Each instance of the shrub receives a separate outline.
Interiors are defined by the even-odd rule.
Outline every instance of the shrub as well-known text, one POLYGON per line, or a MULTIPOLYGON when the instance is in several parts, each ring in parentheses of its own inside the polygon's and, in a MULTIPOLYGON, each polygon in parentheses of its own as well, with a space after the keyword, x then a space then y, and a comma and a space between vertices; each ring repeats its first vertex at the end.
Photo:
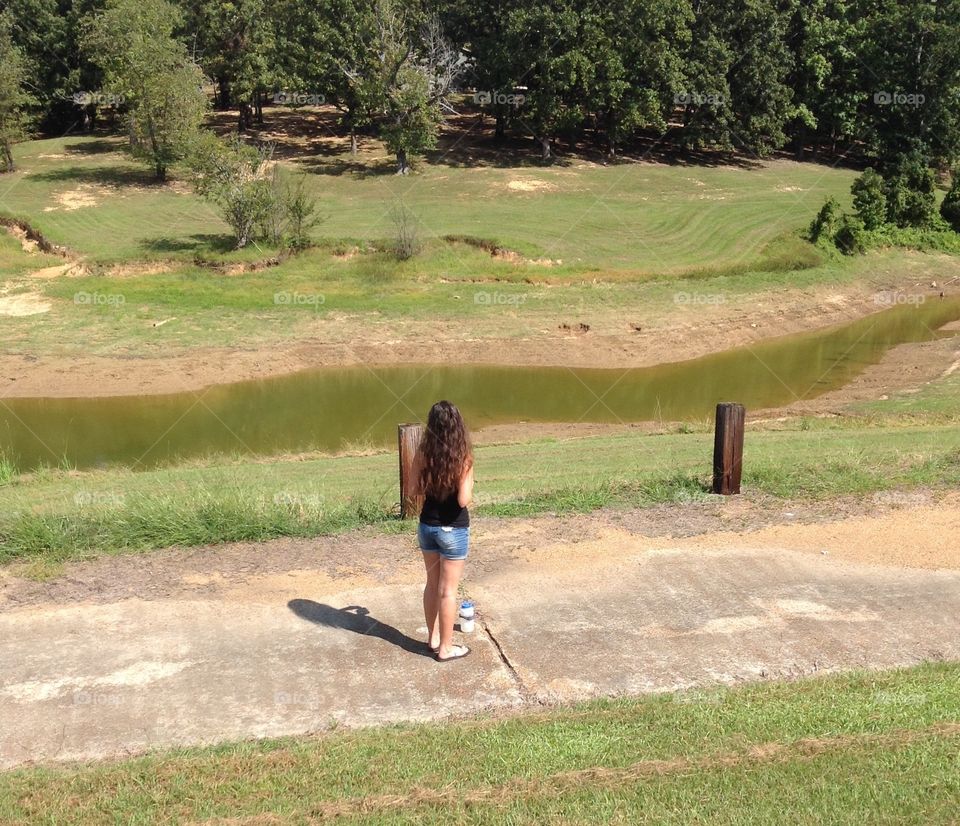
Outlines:
POLYGON ((398 203, 391 213, 395 229, 394 244, 394 252, 398 260, 407 260, 415 256, 421 249, 416 217, 404 204, 398 203))
POLYGON ((274 208, 274 188, 269 171, 269 163, 272 153, 269 147, 249 147, 236 135, 225 141, 205 132, 195 141, 191 151, 189 163, 194 173, 194 186, 200 196, 216 204, 233 232, 237 248, 243 248, 256 237, 256 229, 262 235, 274 208))
POLYGON ((940 207, 940 215, 949 226, 956 232, 960 233, 960 168, 954 171, 952 185, 940 207))
POLYGON ((936 183, 934 174, 923 157, 915 152, 900 157, 892 175, 888 177, 885 187, 885 193, 887 205, 887 221, 901 227, 923 227, 932 225, 936 212, 936 183))
POLYGON ((884 192, 884 182, 882 177, 871 168, 867 168, 854 182, 851 188, 855 210, 866 229, 871 230, 879 228, 885 222, 887 214, 887 201, 884 192))
POLYGON ((864 223, 860 218, 845 213, 840 220, 837 230, 834 236, 834 241, 838 248, 846 255, 863 254, 867 249, 867 238, 864 223))
POLYGON ((841 215, 841 209, 839 204, 834 198, 830 197, 826 201, 811 224, 809 229, 810 239, 815 243, 823 239, 832 241, 838 228, 841 215))

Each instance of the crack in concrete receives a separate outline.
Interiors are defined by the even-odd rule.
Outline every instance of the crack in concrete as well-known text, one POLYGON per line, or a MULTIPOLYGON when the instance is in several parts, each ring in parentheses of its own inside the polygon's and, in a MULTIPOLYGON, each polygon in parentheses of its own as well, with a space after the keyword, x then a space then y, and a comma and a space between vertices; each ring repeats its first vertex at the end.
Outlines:
POLYGON ((501 643, 492 631, 488 622, 481 619, 480 624, 484 632, 492 643, 503 666, 505 667, 524 703, 528 703, 533 697, 532 693, 526 687, 516 668, 507 655, 501 643))

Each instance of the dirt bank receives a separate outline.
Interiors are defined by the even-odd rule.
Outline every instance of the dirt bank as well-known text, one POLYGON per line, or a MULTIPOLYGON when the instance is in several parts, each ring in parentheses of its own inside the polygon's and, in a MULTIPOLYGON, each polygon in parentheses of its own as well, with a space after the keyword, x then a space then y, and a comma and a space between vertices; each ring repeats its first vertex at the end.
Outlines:
MULTIPOLYGON (((572 310, 568 318, 530 316, 506 328, 503 321, 372 319, 364 315, 339 315, 318 319, 306 338, 266 346, 201 348, 165 354, 161 357, 0 353, 0 397, 72 397, 155 394, 194 391, 216 384, 271 377, 319 366, 414 364, 445 363, 628 368, 685 360, 782 335, 808 331, 850 321, 878 311, 878 289, 917 289, 915 275, 908 272, 895 279, 889 272, 849 286, 825 285, 812 290, 782 289, 713 308, 708 319, 695 309, 666 308, 654 326, 632 324, 621 309, 572 310)), ((932 378, 951 364, 947 348, 921 346, 896 348, 877 374, 877 385, 893 391, 932 378)))

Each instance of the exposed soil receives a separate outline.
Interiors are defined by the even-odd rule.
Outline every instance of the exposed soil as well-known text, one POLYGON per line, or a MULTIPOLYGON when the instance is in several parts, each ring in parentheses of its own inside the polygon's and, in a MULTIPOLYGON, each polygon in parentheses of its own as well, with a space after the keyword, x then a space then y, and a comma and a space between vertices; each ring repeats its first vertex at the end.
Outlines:
MULTIPOLYGON (((259 348, 211 347, 168 353, 158 359, 134 356, 58 356, 0 353, 0 393, 6 397, 73 397, 173 393, 199 390, 214 384, 271 377, 313 367, 328 366, 452 363, 627 368, 684 360, 774 337, 847 322, 877 311, 878 283, 890 284, 890 277, 881 282, 853 284, 841 291, 835 286, 807 290, 787 289, 757 296, 755 303, 716 305, 707 325, 697 311, 669 314, 656 328, 639 327, 621 312, 581 318, 573 314, 565 325, 532 317, 523 337, 495 330, 482 336, 459 320, 407 319, 395 322, 363 315, 331 314, 316 320, 306 338, 259 348)), ((894 348, 880 364, 871 368, 849 388, 829 394, 822 403, 837 404, 847 399, 876 397, 876 393, 915 387, 942 374, 958 359, 955 345, 939 342, 894 348)), ((904 290, 913 286, 914 276, 907 272, 898 283, 904 290)))
MULTIPOLYGON (((883 492, 867 498, 839 497, 823 502, 781 500, 749 492, 735 497, 709 496, 700 501, 627 510, 604 510, 585 515, 545 516, 526 519, 477 518, 473 533, 470 569, 478 573, 495 572, 508 564, 564 566, 581 564, 588 555, 599 561, 630 550, 654 552, 666 549, 721 551, 726 548, 768 548, 800 553, 827 554, 838 560, 906 568, 960 569, 960 492, 918 490, 907 493, 883 492)), ((234 543, 186 549, 174 548, 66 564, 60 577, 41 582, 21 577, 17 565, 0 568, 0 611, 41 604, 108 603, 129 598, 144 600, 210 598, 249 603, 268 602, 295 586, 306 593, 335 583, 339 589, 418 582, 423 572, 412 530, 396 537, 369 529, 308 540, 284 539, 263 543, 234 543)))

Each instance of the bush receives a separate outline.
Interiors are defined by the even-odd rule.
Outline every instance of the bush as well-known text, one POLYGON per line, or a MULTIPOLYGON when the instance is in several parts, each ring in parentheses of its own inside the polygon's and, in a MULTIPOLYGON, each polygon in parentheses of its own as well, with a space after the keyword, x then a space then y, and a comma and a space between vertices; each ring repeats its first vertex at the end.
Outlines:
POLYGON ((834 241, 840 251, 847 255, 862 254, 867 250, 867 237, 864 222, 858 217, 847 214, 843 214, 834 237, 834 241))
POLYGON ((204 133, 195 140, 188 162, 195 174, 194 185, 200 196, 216 204, 233 232, 237 249, 242 248, 255 238, 257 228, 262 236, 274 206, 273 184, 268 173, 271 150, 267 147, 249 147, 236 135, 225 141, 209 133, 204 133))
POLYGON ((901 227, 925 227, 933 224, 936 213, 936 182, 934 174, 923 157, 915 152, 901 156, 892 175, 886 180, 885 193, 887 205, 887 221, 901 227))
POLYGON ((867 168, 854 182, 851 188, 855 210, 866 229, 871 230, 879 228, 884 224, 887 214, 887 201, 884 192, 884 182, 882 177, 871 168, 867 168))
POLYGON ((416 216, 403 204, 399 202, 392 212, 392 218, 395 226, 394 253, 398 260, 407 260, 415 256, 420 250, 422 246, 419 237, 416 216))
POLYGON ((233 231, 237 249, 241 248, 255 238, 265 240, 277 246, 286 245, 295 249, 304 248, 310 244, 309 230, 322 220, 316 213, 316 201, 305 191, 302 179, 293 184, 282 175, 278 166, 272 163, 272 146, 249 147, 237 135, 225 142, 207 133, 197 139, 191 153, 190 164, 195 174, 195 184, 198 194, 216 204, 233 231))
POLYGON ((956 232, 960 233, 960 168, 954 171, 952 185, 940 207, 940 214, 944 221, 956 232))
POLYGON ((815 243, 823 239, 832 241, 838 228, 841 217, 841 209, 839 204, 834 198, 830 197, 826 201, 811 224, 809 231, 810 239, 815 243))

